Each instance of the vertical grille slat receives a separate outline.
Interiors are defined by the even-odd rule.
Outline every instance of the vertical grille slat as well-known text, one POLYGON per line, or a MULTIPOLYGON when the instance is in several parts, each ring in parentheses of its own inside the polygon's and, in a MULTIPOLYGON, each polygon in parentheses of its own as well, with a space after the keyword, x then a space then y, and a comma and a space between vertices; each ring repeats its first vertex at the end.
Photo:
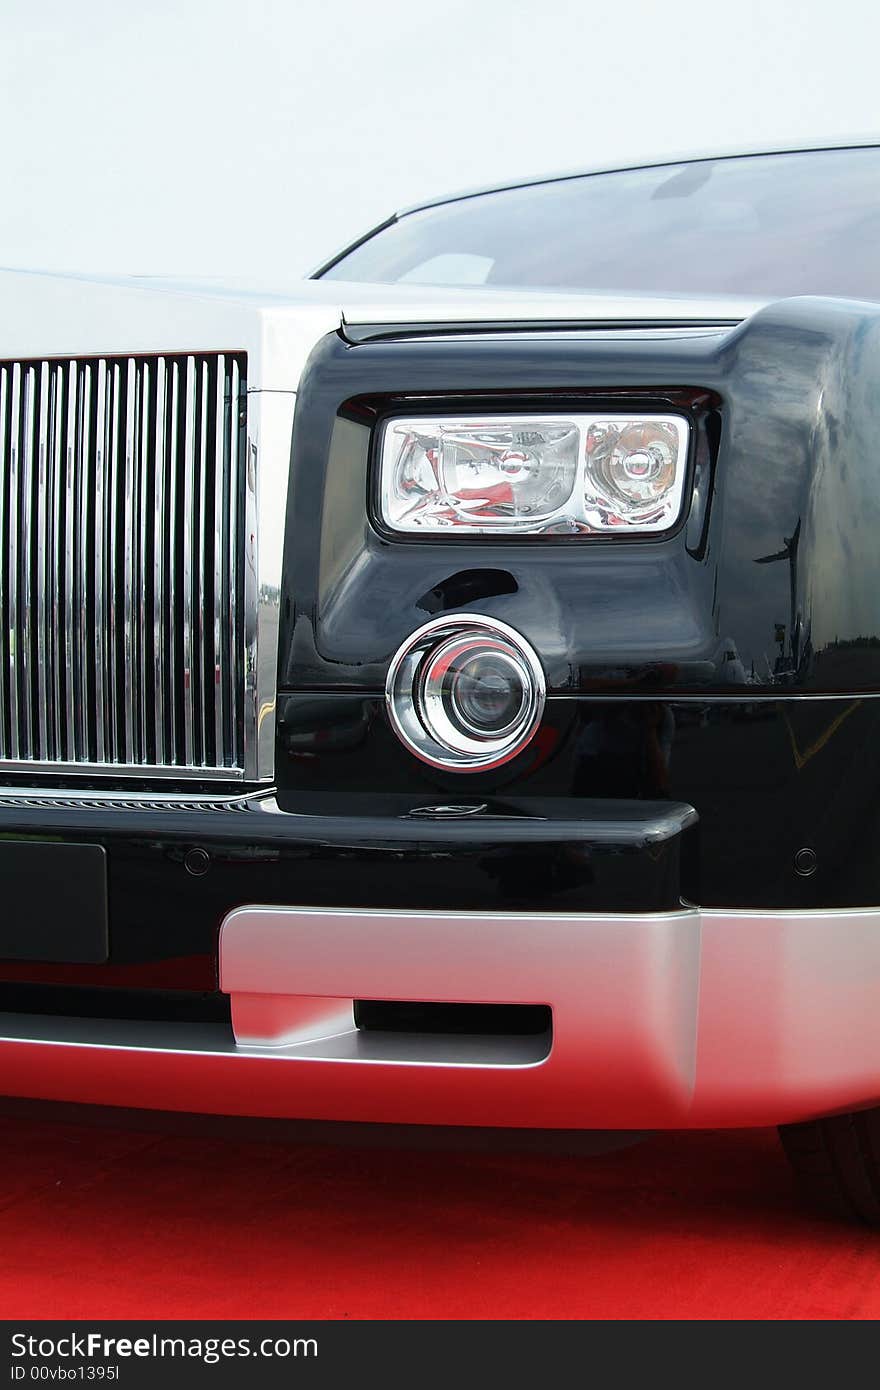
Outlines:
MULTIPOLYGON (((54 637, 62 628, 61 582, 62 578, 64 481, 63 452, 63 416, 64 368, 57 364, 51 371, 50 406, 51 489, 52 506, 50 574, 48 596, 50 607, 51 631, 54 637)), ((56 648, 53 661, 51 703, 55 759, 63 758, 63 663, 56 648)))
POLYGON ((70 363, 67 372, 66 395, 66 430, 65 449, 66 463, 65 486, 65 537, 62 585, 64 616, 65 725, 64 729, 65 759, 72 762, 77 761, 75 734, 75 690, 74 665, 75 645, 74 584, 74 560, 76 501, 78 481, 77 474, 78 457, 76 448, 78 376, 77 364, 70 363))
POLYGON ((226 726, 226 683, 229 678, 228 666, 223 649, 223 596, 230 581, 228 552, 223 521, 227 510, 226 490, 229 470, 228 437, 226 426, 228 387, 225 357, 219 356, 217 363, 215 393, 215 429, 213 523, 213 629, 214 735, 215 749, 220 750, 224 745, 226 726))
POLYGON ((245 356, 233 353, 168 354, 152 356, 0 362, 0 772, 44 768, 221 778, 243 776, 245 763, 244 614, 237 597, 246 557, 243 531, 245 356))
POLYGON ((87 362, 79 374, 78 475, 79 479, 75 593, 76 597, 75 613, 78 630, 75 640, 77 649, 77 714, 76 735, 77 759, 90 761, 90 712, 93 701, 93 687, 94 649, 89 637, 89 519, 94 503, 94 469, 92 427, 92 366, 87 362))
POLYGON ((134 574, 135 520, 134 512, 135 476, 134 444, 136 424, 135 363, 130 358, 127 364, 125 392, 125 413, 123 455, 123 519, 122 524, 123 546, 123 692, 124 732, 123 755, 127 765, 138 762, 134 747, 134 703, 135 699, 134 638, 135 604, 134 574))
POLYGON ((36 660, 37 708, 37 735, 36 755, 41 759, 53 758, 53 752, 49 746, 49 701, 48 696, 54 663, 51 642, 51 628, 48 623, 47 604, 50 578, 49 565, 51 549, 48 543, 50 518, 49 465, 48 435, 49 431, 49 364, 44 362, 40 368, 37 442, 36 447, 37 487, 37 548, 35 557, 37 580, 36 607, 37 637, 36 660))
POLYGON ((187 762, 192 762, 195 756, 194 741, 194 681, 193 676, 194 654, 193 629, 193 537, 195 521, 195 367, 194 358, 187 357, 185 369, 185 404, 183 458, 184 478, 182 508, 183 555, 182 568, 183 700, 184 747, 187 762))
POLYGON ((147 732, 150 697, 148 681, 149 640, 146 617, 147 599, 152 578, 148 571, 148 559, 152 546, 152 538, 148 522, 147 493, 149 482, 149 449, 152 402, 151 397, 152 366, 147 362, 142 371, 139 410, 139 457, 137 506, 139 519, 138 526, 138 556, 136 570, 138 581, 136 585, 137 631, 139 697, 137 703, 139 761, 145 763, 151 760, 147 732))
POLYGON ((156 399, 154 419, 153 494, 153 578, 151 619, 153 644, 153 722, 156 762, 163 763, 167 757, 166 744, 165 663, 164 624, 165 577, 167 567, 166 544, 165 444, 166 440, 166 364, 164 358, 159 358, 156 364, 156 399))
POLYGON ((118 515, 120 488, 119 438, 121 425, 121 395, 122 373, 121 363, 115 362, 112 368, 111 386, 112 402, 109 414, 109 430, 106 477, 109 483, 109 500, 104 517, 106 541, 103 583, 108 602, 107 687, 109 694, 109 713, 108 722, 109 742, 107 762, 115 763, 125 760, 120 757, 120 691, 118 654, 120 639, 119 605, 118 601, 119 579, 118 515))
POLYGON ((211 413, 208 364, 202 362, 198 395, 199 418, 198 491, 197 593, 195 606, 196 620, 196 658, 198 710, 198 738, 201 759, 209 759, 207 707, 210 695, 206 677, 206 639, 207 617, 206 567, 208 480, 208 426, 211 413))
MULTIPOLYGON (((229 582, 224 594, 228 594, 228 605, 226 617, 226 631, 229 636, 228 647, 230 662, 230 687, 237 690, 243 682, 244 660, 243 644, 237 644, 231 640, 231 635, 239 630, 240 616, 238 597, 239 582, 243 582, 242 568, 236 564, 236 556, 245 528, 242 520, 244 508, 240 489, 231 488, 228 509, 228 524, 226 528, 226 546, 229 568, 229 582)), ((238 362, 232 358, 228 439, 230 452, 229 478, 237 478, 242 467, 242 453, 240 449, 237 419, 242 390, 238 362)), ((232 708, 230 712, 230 726, 226 736, 234 742, 242 737, 243 710, 232 708)), ((244 535, 245 546, 248 538, 244 535)))
POLYGON ((178 628, 177 615, 177 602, 179 574, 177 556, 178 504, 177 469, 173 466, 179 451, 180 374, 180 364, 175 360, 172 364, 172 385, 168 416, 168 430, 169 444, 166 456, 168 509, 167 568, 169 580, 165 605, 164 619, 167 626, 165 649, 169 672, 167 689, 170 693, 167 726, 172 747, 177 747, 179 724, 178 714, 180 686, 180 671, 177 655, 178 628))
POLYGON ((8 460, 9 489, 8 494, 8 547, 0 562, 6 566, 8 579, 7 602, 8 608, 3 657, 3 663, 8 676, 8 699, 10 728, 8 757, 16 761, 20 755, 20 722, 18 692, 18 674, 20 646, 18 632, 18 592, 17 577, 19 530, 19 468, 21 389, 21 367, 16 363, 13 367, 10 408, 10 422, 4 461, 8 460))
POLYGON ((31 760, 38 756, 34 748, 33 674, 34 670, 33 612, 34 514, 34 446, 36 369, 29 365, 24 372, 21 451, 22 469, 22 490, 19 500, 21 512, 21 549, 19 571, 21 588, 20 597, 20 621, 17 637, 17 645, 21 654, 17 661, 22 703, 22 755, 31 760))
POLYGON ((99 361, 96 376, 94 492, 95 497, 93 566, 91 579, 93 598, 94 657, 96 761, 101 764, 107 760, 105 689, 106 645, 104 590, 105 506, 107 435, 107 368, 105 362, 99 361))

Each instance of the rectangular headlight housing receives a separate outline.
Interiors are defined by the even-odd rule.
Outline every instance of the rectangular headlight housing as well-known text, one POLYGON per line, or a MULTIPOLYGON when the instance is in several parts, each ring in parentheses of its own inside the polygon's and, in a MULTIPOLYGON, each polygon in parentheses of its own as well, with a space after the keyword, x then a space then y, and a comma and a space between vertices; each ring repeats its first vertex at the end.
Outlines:
POLYGON ((680 517, 687 469, 689 426, 683 416, 632 413, 508 414, 392 418, 384 424, 380 444, 380 508, 382 522, 393 532, 415 535, 506 534, 524 536, 563 534, 652 534, 670 529, 680 517))

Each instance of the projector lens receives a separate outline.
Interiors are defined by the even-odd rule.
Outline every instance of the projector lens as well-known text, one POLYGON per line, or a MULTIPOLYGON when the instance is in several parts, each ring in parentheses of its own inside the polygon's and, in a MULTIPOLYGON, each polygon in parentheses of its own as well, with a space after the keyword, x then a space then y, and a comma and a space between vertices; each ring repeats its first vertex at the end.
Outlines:
POLYGON ((463 771, 487 769, 508 761, 524 748, 539 726, 545 695, 543 671, 534 650, 516 632, 495 620, 471 614, 455 619, 437 619, 415 632, 397 653, 389 670, 386 695, 391 722, 401 740, 419 757, 433 765, 463 771))

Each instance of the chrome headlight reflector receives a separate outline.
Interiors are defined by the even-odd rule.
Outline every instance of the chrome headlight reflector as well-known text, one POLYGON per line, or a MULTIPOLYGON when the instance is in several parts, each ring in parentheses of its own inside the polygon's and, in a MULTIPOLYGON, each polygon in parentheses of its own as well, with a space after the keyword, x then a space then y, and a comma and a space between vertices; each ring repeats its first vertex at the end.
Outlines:
POLYGON ((682 415, 627 414, 513 415, 392 418, 384 424, 380 444, 379 490, 381 521, 392 531, 402 534, 506 534, 528 536, 555 534, 648 534, 668 530, 681 516, 690 429, 682 415))
POLYGON ((386 701, 391 723, 403 743, 421 759, 432 766, 458 771, 490 770, 513 758, 528 744, 539 726, 545 699, 545 680, 540 661, 531 646, 513 629, 495 619, 464 613, 458 617, 434 619, 412 634, 393 657, 386 682, 386 701))

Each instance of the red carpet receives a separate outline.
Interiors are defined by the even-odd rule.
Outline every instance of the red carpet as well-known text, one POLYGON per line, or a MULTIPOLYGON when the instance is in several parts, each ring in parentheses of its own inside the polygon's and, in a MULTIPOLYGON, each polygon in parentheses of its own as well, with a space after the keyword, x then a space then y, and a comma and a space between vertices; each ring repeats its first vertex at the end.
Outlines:
POLYGON ((599 1157, 457 1153, 345 1147, 175 1133, 173 1121, 153 1132, 62 1123, 54 1118, 0 1115, 3 1138, 0 1310, 5 1318, 190 1317, 415 1318, 654 1318, 865 1319, 880 1316, 880 1236, 813 1216, 797 1205, 774 1133, 712 1132, 655 1136, 628 1150, 599 1157))

